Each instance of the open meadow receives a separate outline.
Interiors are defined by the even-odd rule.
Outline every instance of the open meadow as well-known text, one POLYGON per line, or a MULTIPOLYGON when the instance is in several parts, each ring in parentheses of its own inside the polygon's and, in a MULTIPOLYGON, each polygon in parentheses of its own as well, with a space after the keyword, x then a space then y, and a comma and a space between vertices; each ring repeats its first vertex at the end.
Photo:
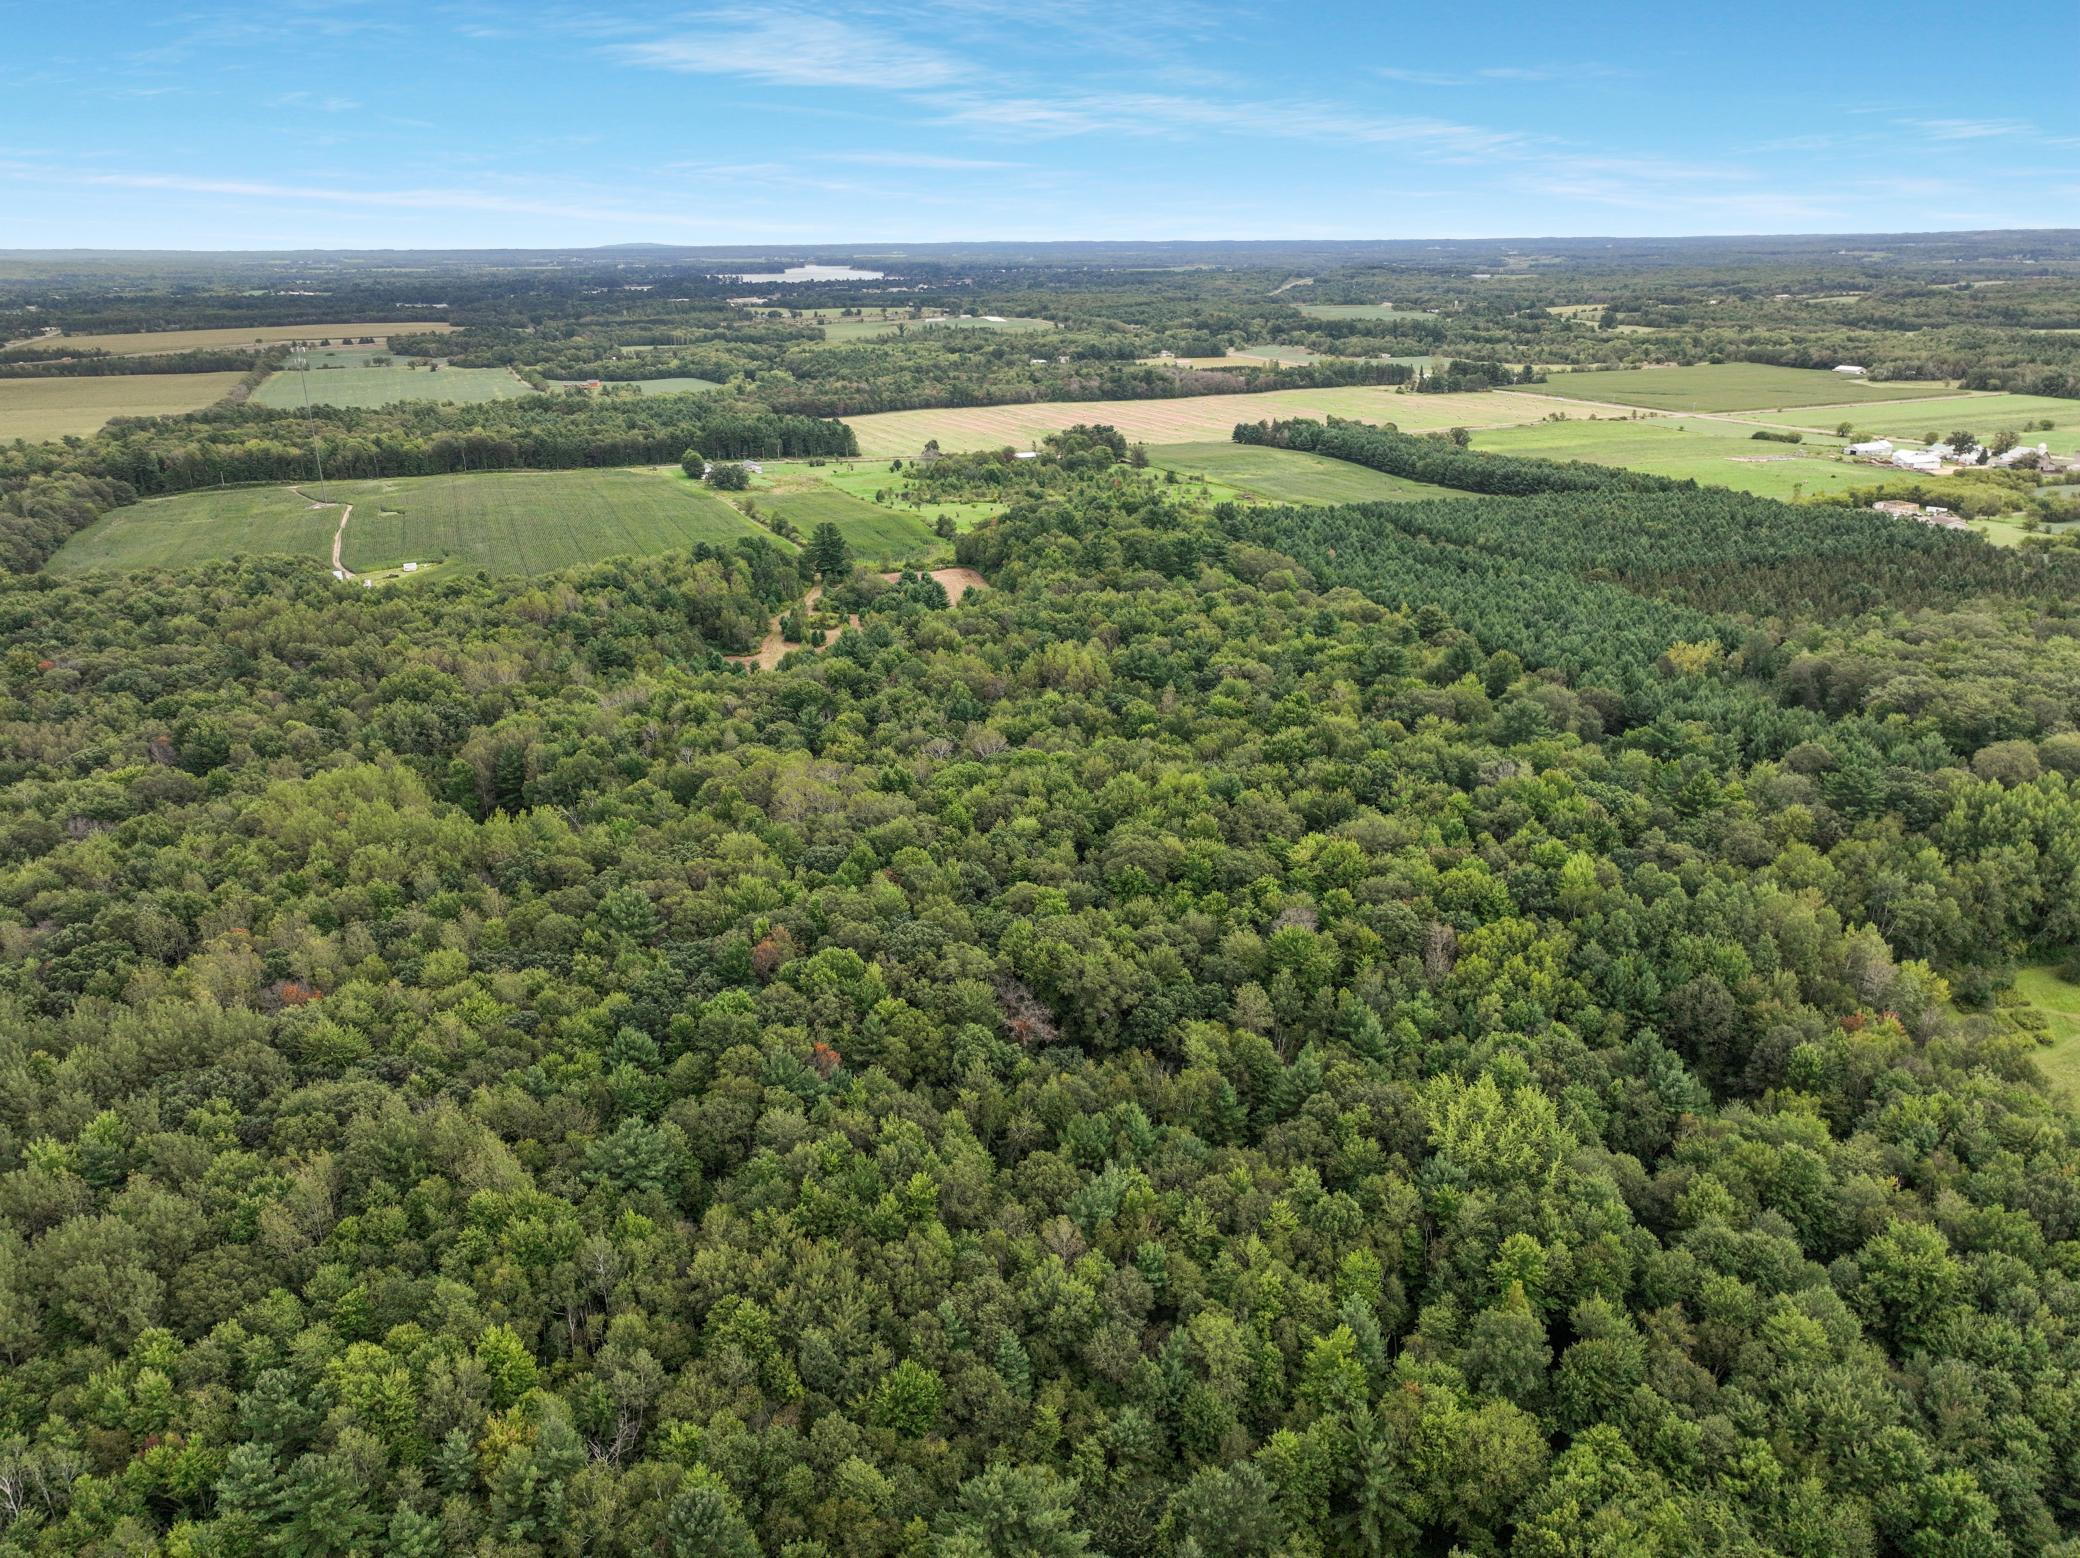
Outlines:
POLYGON ((242 380, 240 372, 223 372, 0 379, 0 444, 19 439, 32 442, 91 435, 114 417, 171 415, 199 410, 219 400, 242 380))
POLYGON ((1123 401, 1045 402, 1001 406, 888 412, 845 418, 857 433, 862 455, 913 455, 933 438, 948 452, 1033 445, 1048 434, 1076 424, 1110 424, 1130 440, 1152 444, 1216 441, 1227 437, 1236 423, 1273 419, 1339 417, 1376 424, 1391 423, 1410 433, 1457 427, 1493 427, 1535 421, 1554 409, 1547 400, 1510 391, 1455 395, 1418 395, 1376 385, 1123 401))
POLYGON ((1312 317, 1328 319, 1383 319, 1396 314, 1394 304, 1381 302, 1365 304, 1340 303, 1334 304, 1298 304, 1301 313, 1312 317))
POLYGON ((1729 363, 1684 367, 1659 367, 1624 370, 1554 372, 1545 383, 1527 388, 1527 392, 1568 399, 1593 401, 1675 412, 1724 412, 1827 404, 1847 406, 1939 396, 1955 393, 1942 384, 1877 383, 1820 369, 1785 368, 1753 363, 1729 363))
POLYGON ((224 348, 374 337, 382 340, 395 333, 416 335, 446 333, 456 328, 445 322, 406 322, 392 321, 286 325, 258 325, 218 328, 62 336, 54 339, 69 348, 102 350, 116 355, 148 355, 209 348, 224 348))
POLYGON ((365 349, 312 352, 309 367, 288 367, 269 376, 251 396, 254 404, 290 410, 305 404, 306 379, 310 404, 370 409, 402 401, 436 401, 465 404, 515 398, 535 392, 523 381, 505 368, 414 367, 408 359, 392 358, 385 351, 365 349))

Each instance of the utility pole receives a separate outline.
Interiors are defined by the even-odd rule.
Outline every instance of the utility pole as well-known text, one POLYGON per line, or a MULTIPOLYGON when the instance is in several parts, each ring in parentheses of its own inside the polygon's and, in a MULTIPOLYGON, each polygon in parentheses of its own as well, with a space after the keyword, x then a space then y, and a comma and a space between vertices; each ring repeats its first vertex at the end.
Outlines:
POLYGON ((323 485, 322 454, 316 439, 309 390, 309 378, 310 368, 306 348, 300 345, 292 348, 292 353, 299 361, 303 383, 303 395, 306 413, 306 424, 307 436, 311 442, 316 470, 316 485, 323 485))

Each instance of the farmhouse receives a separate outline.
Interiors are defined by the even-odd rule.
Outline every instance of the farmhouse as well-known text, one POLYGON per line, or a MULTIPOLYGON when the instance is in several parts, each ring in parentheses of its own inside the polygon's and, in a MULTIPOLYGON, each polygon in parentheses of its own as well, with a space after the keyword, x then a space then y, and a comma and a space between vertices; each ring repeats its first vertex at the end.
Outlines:
POLYGON ((1860 377, 1867 375, 1867 369, 1860 365, 1843 364, 1835 366, 1832 371, 1838 374, 1860 377))

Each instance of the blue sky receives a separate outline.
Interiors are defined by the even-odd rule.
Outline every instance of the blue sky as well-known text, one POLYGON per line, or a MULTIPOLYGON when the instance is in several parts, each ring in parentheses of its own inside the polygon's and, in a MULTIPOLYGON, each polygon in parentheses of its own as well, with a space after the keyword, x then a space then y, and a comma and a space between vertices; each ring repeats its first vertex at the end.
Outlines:
POLYGON ((638 241, 775 245, 957 239, 1635 235, 2080 226, 2080 4, 2017 0, 1992 15, 1919 1, 1880 9, 1794 5, 1340 3, 1249 7, 1184 0, 913 0, 900 4, 567 4, 525 0, 276 0, 264 5, 175 0, 0 0, 0 247, 560 246, 638 241))

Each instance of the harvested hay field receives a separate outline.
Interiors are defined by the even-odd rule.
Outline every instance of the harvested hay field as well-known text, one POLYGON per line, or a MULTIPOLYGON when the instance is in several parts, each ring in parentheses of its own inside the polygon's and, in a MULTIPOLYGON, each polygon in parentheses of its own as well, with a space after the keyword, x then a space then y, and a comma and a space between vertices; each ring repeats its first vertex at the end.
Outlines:
POLYGON ((1340 417, 1420 432, 1460 426, 1475 428, 1517 425, 1536 421, 1552 412, 1550 400, 1509 391, 1446 395, 1417 395, 1383 387, 1361 386, 1122 401, 1046 402, 1006 406, 889 412, 846 418, 858 437, 863 456, 915 455, 933 438, 948 452, 1034 445, 1048 434, 1076 424, 1109 424, 1131 440, 1159 445, 1225 440, 1237 423, 1276 419, 1340 417))

